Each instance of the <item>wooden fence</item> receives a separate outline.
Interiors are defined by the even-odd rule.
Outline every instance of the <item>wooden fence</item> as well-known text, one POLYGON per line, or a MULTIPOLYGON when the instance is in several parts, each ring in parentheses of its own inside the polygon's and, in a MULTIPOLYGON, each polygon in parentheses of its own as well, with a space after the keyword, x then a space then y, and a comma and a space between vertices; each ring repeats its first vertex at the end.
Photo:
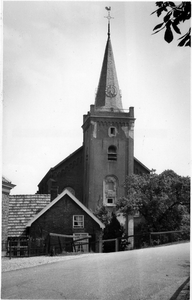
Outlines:
POLYGON ((187 239, 183 237, 183 231, 178 230, 176 231, 169 231, 153 232, 149 232, 141 234, 131 235, 127 237, 128 244, 130 239, 133 239, 133 249, 145 248, 146 247, 151 247, 164 244, 178 242, 186 240, 187 239))
POLYGON ((65 252, 84 252, 84 248, 83 246, 87 245, 88 252, 93 251, 94 253, 97 247, 97 252, 114 252, 125 250, 136 249, 148 247, 185 240, 182 235, 183 231, 165 231, 161 232, 150 232, 143 234, 132 235, 125 237, 103 240, 91 241, 91 236, 87 236, 79 239, 74 240, 74 235, 66 235, 51 233, 49 233, 46 239, 42 238, 31 238, 27 237, 13 238, 9 238, 7 248, 7 254, 10 258, 13 257, 39 256, 42 255, 52 255, 61 254, 65 252), (104 245, 110 244, 111 242, 112 244, 108 251, 104 248, 104 245), (133 240, 134 242, 132 247, 130 247, 131 243, 128 241, 133 240))
POLYGON ((89 246, 87 248, 89 249, 91 243, 86 241, 91 238, 90 234, 82 238, 76 239, 74 241, 74 235, 66 235, 53 233, 49 233, 48 238, 48 253, 52 254, 50 255, 60 254, 64 252, 85 252, 85 249, 86 248, 82 246, 89 246), (82 241, 86 240, 85 241, 85 242, 82 241))
POLYGON ((46 244, 44 239, 42 238, 32 238, 22 237, 18 238, 10 238, 8 239, 7 250, 7 256, 8 254, 9 258, 14 257, 21 257, 34 256, 38 256, 47 254, 46 244))
POLYGON ((90 235, 79 239, 74 239, 74 235, 66 235, 51 233, 49 233, 46 238, 33 238, 23 237, 9 238, 7 245, 7 255, 10 259, 13 257, 25 257, 30 256, 51 255, 55 255, 64 253, 69 252, 84 252, 85 246, 88 251, 86 252, 92 251, 96 249, 96 245, 98 244, 98 249, 102 249, 99 247, 100 241, 90 241, 91 237, 90 235))

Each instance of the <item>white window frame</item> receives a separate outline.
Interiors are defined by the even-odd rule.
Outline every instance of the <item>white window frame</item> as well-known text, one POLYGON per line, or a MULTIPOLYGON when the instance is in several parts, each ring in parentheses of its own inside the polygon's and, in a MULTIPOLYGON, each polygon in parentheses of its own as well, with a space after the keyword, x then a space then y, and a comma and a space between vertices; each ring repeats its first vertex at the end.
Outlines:
POLYGON ((84 228, 84 215, 73 215, 73 228, 76 229, 74 228, 78 229, 76 228, 82 228, 80 229, 84 228), (83 220, 78 220, 81 218, 83 220), (75 224, 75 223, 79 223, 80 224, 75 224))
POLYGON ((107 206, 114 206, 115 204, 115 198, 113 197, 108 197, 107 196, 106 201, 107 206), (112 202, 108 202, 109 199, 112 199, 112 202))

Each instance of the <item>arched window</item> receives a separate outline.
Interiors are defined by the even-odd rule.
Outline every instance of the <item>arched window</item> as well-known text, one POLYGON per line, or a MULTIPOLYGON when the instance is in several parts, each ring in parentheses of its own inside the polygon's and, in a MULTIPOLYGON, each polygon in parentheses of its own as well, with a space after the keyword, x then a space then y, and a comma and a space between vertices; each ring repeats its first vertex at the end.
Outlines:
POLYGON ((117 178, 114 176, 107 176, 104 180, 104 193, 103 197, 104 201, 104 205, 110 206, 114 206, 117 198, 117 178))
POLYGON ((117 159, 117 151, 115 146, 113 145, 112 145, 108 147, 108 160, 112 161, 116 161, 117 159))

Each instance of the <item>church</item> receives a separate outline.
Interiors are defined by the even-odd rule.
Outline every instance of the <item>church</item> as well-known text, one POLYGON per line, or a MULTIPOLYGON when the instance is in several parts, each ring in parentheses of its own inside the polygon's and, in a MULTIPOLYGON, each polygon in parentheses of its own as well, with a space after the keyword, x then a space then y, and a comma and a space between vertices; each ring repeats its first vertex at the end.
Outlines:
POLYGON ((38 185, 38 194, 51 194, 51 200, 53 200, 67 188, 74 196, 90 210, 94 212, 98 206, 106 206, 109 211, 113 211, 117 199, 124 196, 125 191, 123 185, 127 176, 133 174, 151 173, 149 169, 134 157, 134 125, 135 119, 134 112, 134 108, 130 107, 128 111, 123 109, 122 98, 117 76, 114 57, 112 48, 110 28, 110 8, 106 8, 108 11, 108 20, 107 41, 97 90, 94 105, 90 105, 90 111, 83 116, 83 122, 82 126, 83 134, 83 145, 66 158, 50 169, 38 185))
MULTIPOLYGON (((11 253, 10 246, 11 239, 18 245, 31 239, 38 239, 44 243, 50 235, 55 236, 69 237, 74 240, 81 238, 86 239, 87 245, 82 246, 85 251, 101 252, 102 231, 106 227, 94 214, 97 208, 105 206, 110 214, 115 210, 117 200, 125 195, 124 183, 128 175, 135 174, 149 174, 150 170, 143 164, 139 160, 134 157, 134 125, 135 121, 134 108, 130 106, 129 110, 123 108, 121 91, 120 91, 111 41, 110 24, 110 8, 107 8, 108 12, 108 17, 107 39, 99 81, 94 104, 90 105, 90 109, 83 117, 82 127, 83 133, 83 144, 66 158, 50 169, 42 179, 38 185, 38 192, 34 195, 9 195, 9 191, 6 190, 4 194, 3 211, 4 216, 3 223, 3 230, 2 249, 11 253)), ((125 232, 130 236, 134 235, 134 229, 141 218, 137 215, 133 216, 127 216, 125 227, 125 232)), ((132 249, 135 241, 131 238, 132 249)), ((63 248, 60 242, 61 252, 63 248)), ((14 186, 10 185, 9 190, 14 186)), ((3 181, 3 184, 8 183, 3 181)))

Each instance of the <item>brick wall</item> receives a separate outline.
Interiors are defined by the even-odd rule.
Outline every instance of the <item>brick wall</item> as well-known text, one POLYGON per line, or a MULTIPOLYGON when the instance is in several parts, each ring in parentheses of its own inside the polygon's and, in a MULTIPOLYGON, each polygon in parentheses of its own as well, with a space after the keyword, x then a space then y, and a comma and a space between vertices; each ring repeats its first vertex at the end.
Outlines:
POLYGON ((63 167, 58 169, 56 177, 57 182, 59 189, 59 193, 60 193, 65 189, 63 188, 69 187, 73 188, 75 192, 75 196, 78 200, 82 202, 83 198, 83 159, 82 154, 75 157, 74 157, 67 162, 65 168, 63 167))
POLYGON ((88 233, 98 238, 101 232, 101 230, 98 224, 80 207, 67 195, 66 195, 56 203, 33 223, 32 224, 29 231, 30 236, 35 237, 46 237, 48 233, 53 233, 71 235, 74 233, 88 233), (73 215, 84 215, 84 229, 73 229, 73 215))
POLYGON ((73 153, 63 161, 49 171, 48 173, 39 184, 39 194, 46 193, 52 193, 52 200, 56 197, 58 193, 60 194, 64 189, 68 187, 72 188, 75 192, 75 195, 78 200, 82 202, 83 200, 83 146, 73 153))
POLYGON ((6 245, 8 234, 8 224, 9 208, 9 194, 2 194, 2 251, 5 251, 6 249, 6 245))

